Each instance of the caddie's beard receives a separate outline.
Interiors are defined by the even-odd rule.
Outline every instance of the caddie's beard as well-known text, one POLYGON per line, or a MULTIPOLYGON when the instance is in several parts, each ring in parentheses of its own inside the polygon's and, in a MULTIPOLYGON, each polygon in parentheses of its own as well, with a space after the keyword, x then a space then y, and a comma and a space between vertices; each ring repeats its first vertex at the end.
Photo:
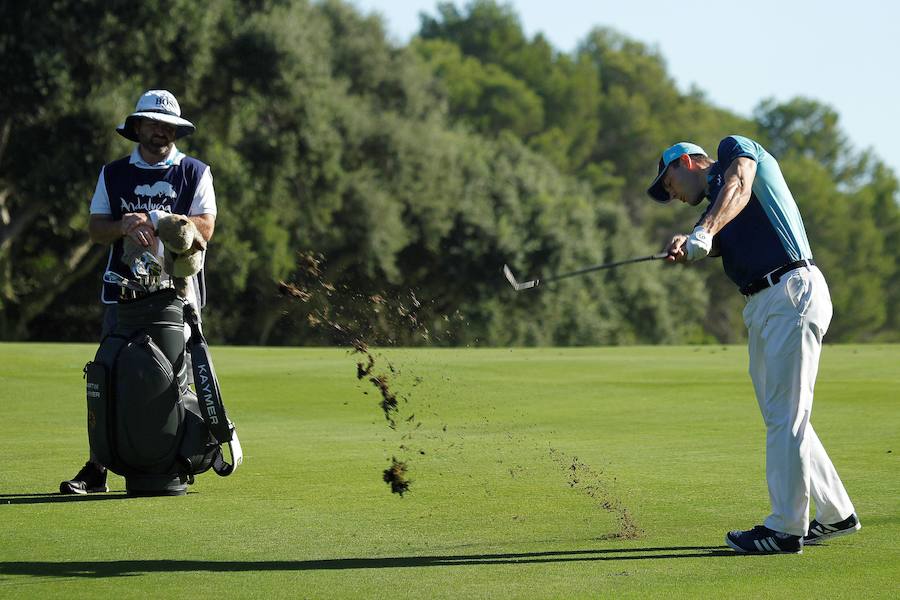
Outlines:
POLYGON ((161 148, 165 148, 171 146, 173 140, 168 135, 154 134, 151 137, 151 142, 155 145, 157 145, 161 148))
POLYGON ((153 136, 149 142, 143 144, 148 151, 157 156, 166 156, 171 150, 173 142, 168 140, 169 139, 159 136, 153 136))

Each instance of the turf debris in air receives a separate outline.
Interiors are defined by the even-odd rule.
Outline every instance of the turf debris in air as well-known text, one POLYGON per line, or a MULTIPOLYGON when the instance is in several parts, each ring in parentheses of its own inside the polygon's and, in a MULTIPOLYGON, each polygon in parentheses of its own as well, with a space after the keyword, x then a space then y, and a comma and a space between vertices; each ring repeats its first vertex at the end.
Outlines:
MULTIPOLYGON (((370 349, 370 344, 393 346, 398 339, 408 340, 412 338, 428 343, 436 338, 417 313, 424 306, 413 290, 406 292, 402 298, 392 299, 384 292, 364 294, 326 280, 324 256, 309 252, 298 253, 298 269, 292 281, 280 281, 279 288, 280 293, 303 306, 307 326, 327 334, 332 342, 348 348, 350 354, 356 358, 356 379, 372 385, 380 397, 379 406, 390 429, 397 431, 401 400, 408 402, 409 398, 393 389, 398 369, 389 361, 383 361, 370 349)), ((392 457, 391 467, 383 472, 383 480, 390 485, 391 491, 401 496, 409 490, 410 482, 407 476, 408 462, 392 457)), ((412 413, 400 423, 417 430, 421 425, 412 413)), ((408 445, 400 444, 400 453, 412 451, 408 445)), ((408 432, 403 439, 411 437, 408 432)))
POLYGON ((407 466, 405 462, 399 461, 394 457, 391 458, 391 466, 383 471, 383 480, 390 485, 392 493, 396 493, 402 497, 408 490, 411 482, 406 478, 407 466))

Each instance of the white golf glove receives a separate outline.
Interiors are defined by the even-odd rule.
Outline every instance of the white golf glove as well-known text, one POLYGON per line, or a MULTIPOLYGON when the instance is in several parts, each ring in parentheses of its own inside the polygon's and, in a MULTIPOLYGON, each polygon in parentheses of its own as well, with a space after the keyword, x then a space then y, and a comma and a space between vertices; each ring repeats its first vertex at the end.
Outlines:
POLYGON ((684 249, 688 261, 694 261, 702 259, 708 256, 712 246, 712 237, 706 229, 698 225, 688 238, 684 245, 684 249))

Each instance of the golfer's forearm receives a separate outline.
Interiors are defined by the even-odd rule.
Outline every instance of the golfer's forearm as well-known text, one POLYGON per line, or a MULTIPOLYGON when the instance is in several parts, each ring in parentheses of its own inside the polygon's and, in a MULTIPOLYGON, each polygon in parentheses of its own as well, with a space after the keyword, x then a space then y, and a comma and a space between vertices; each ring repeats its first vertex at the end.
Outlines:
POLYGON ((726 185, 721 191, 715 205, 699 225, 705 228, 711 235, 715 235, 729 222, 737 216, 746 205, 750 197, 750 190, 744 187, 741 182, 733 182, 732 185, 726 185))
POLYGON ((715 235, 740 213, 750 200, 752 193, 752 186, 756 171, 756 162, 748 158, 740 157, 734 161, 725 173, 724 184, 707 215, 698 223, 712 235, 715 235))

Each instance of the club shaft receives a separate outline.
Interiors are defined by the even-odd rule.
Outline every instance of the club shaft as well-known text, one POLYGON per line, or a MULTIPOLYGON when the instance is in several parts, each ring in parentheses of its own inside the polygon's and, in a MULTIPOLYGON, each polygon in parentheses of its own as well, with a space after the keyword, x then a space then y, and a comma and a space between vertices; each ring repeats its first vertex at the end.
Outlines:
POLYGON ((629 259, 589 267, 540 279, 541 283, 551 282, 574 276, 596 271, 617 267, 622 265, 653 260, 658 260, 666 257, 667 253, 663 252, 649 256, 629 259))

